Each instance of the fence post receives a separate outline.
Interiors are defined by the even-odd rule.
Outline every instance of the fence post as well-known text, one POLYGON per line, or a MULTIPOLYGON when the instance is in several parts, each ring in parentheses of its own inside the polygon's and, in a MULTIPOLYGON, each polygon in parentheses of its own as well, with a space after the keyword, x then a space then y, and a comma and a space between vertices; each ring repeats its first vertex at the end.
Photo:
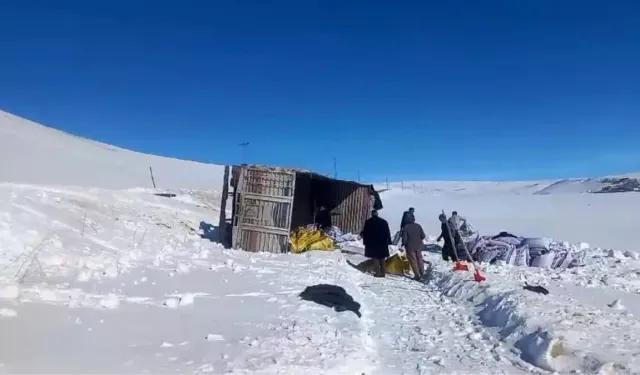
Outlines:
POLYGON ((151 179, 154 189, 156 188, 156 186, 152 170, 152 169, 151 165, 149 168, 151 179))

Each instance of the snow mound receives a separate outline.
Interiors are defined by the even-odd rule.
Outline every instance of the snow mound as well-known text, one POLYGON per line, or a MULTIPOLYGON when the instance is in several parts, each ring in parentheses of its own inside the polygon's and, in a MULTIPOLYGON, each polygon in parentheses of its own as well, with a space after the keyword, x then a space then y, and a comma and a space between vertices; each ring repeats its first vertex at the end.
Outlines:
MULTIPOLYGON (((523 360, 547 371, 566 373, 572 372, 591 373, 603 371, 612 366, 618 369, 625 369, 630 360, 628 349, 638 346, 636 332, 640 332, 640 324, 627 316, 594 308, 552 293, 548 295, 538 294, 520 289, 514 289, 513 285, 488 281, 480 284, 468 281, 469 277, 468 273, 444 272, 434 272, 433 281, 445 296, 461 300, 466 300, 471 302, 480 321, 487 326, 496 328, 503 340, 518 350, 523 360), (607 329, 594 329, 594 324, 607 327, 607 329)), ((618 304, 614 303, 610 307, 617 309, 618 304)))

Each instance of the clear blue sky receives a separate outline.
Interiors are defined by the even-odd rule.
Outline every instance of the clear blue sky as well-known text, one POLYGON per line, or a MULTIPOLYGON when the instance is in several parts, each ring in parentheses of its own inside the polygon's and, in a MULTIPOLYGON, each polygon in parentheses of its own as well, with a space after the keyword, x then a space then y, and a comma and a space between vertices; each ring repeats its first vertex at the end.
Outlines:
POLYGON ((246 156, 250 162, 304 166, 332 174, 335 156, 340 177, 355 178, 359 168, 362 179, 503 179, 571 176, 640 170, 640 1, 487 0, 447 1, 250 0, 168 1, 127 1, 7 0, 0 3, 0 108, 70 132, 139 151, 212 162, 241 162, 240 142, 251 142, 246 156))

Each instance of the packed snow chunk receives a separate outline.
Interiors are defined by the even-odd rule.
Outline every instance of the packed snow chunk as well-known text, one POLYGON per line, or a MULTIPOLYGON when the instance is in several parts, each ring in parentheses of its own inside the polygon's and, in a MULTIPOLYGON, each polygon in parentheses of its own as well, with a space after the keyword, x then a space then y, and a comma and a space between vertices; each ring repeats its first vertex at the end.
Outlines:
POLYGON ((205 374, 214 373, 215 369, 213 365, 209 363, 208 363, 198 367, 197 372, 198 373, 203 373, 205 374))
POLYGON ((225 266, 220 264, 211 264, 209 268, 210 270, 214 271, 225 268, 225 266))
POLYGON ((76 278, 77 281, 81 282, 85 282, 89 281, 92 277, 92 272, 88 271, 81 271, 76 278))
POLYGON ((105 296, 100 300, 99 305, 101 307, 108 309, 115 309, 119 307, 120 303, 120 299, 117 295, 113 294, 108 294, 110 295, 105 296))
POLYGON ((178 273, 189 273, 191 268, 192 267, 188 264, 184 263, 179 263, 175 270, 178 273))
POLYGON ((222 335, 216 334, 208 334, 205 339, 208 341, 224 341, 224 337, 222 335))
POLYGON ((40 259, 41 263, 45 266, 56 267, 64 265, 65 261, 64 258, 58 255, 51 255, 53 256, 44 257, 40 259))
POLYGON ((62 300, 64 300, 63 299, 62 295, 61 297, 58 291, 50 289, 38 289, 37 292, 39 299, 44 302, 56 302, 62 300))
POLYGON ((620 310, 626 309, 625 308, 620 299, 617 299, 612 302, 613 303, 608 304, 609 307, 613 309, 620 310))
POLYGON ((15 310, 6 308, 0 308, 0 317, 15 317, 17 316, 17 312, 15 310))
POLYGON ((555 371, 556 365, 554 362, 559 357, 565 353, 564 345, 560 340, 553 338, 548 331, 538 331, 522 338, 516 345, 521 350, 523 359, 528 362, 547 371, 555 371))
POLYGON ((112 278, 114 278, 118 276, 118 270, 117 266, 113 265, 108 267, 104 270, 103 275, 112 278))
POLYGON ((206 259, 209 257, 210 253, 210 251, 205 249, 196 254, 192 255, 192 259, 206 259))
POLYGON ((179 300, 179 305, 181 306, 185 306, 192 305, 194 302, 195 294, 189 293, 182 295, 179 300))
POLYGON ((18 298, 20 295, 20 290, 18 286, 19 285, 8 285, 0 288, 0 299, 14 300, 18 298))
POLYGON ((608 251, 608 257, 618 259, 624 259, 626 258, 622 251, 612 249, 608 251))
POLYGON ((624 256, 626 256, 626 257, 634 260, 638 260, 640 259, 640 255, 636 252, 627 250, 627 251, 624 252, 624 256))
POLYGON ((63 246, 63 244, 59 237, 55 236, 48 241, 53 247, 57 249, 61 249, 63 246))
POLYGON ((585 250, 589 250, 590 249, 590 245, 589 244, 584 242, 580 242, 578 246, 581 251, 585 250))
POLYGON ((170 297, 166 299, 165 300, 163 304, 165 306, 172 309, 176 308, 180 306, 180 298, 174 297, 170 297))
POLYGON ((611 286, 611 287, 623 285, 626 285, 629 281, 624 278, 618 277, 610 275, 606 275, 601 278, 601 282, 607 286, 611 286))

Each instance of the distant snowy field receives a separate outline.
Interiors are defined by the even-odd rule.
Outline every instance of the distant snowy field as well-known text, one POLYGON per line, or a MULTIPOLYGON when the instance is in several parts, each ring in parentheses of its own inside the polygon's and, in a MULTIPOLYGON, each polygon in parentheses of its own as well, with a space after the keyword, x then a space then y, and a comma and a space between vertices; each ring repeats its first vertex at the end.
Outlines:
POLYGON ((347 264, 363 259, 361 242, 348 243, 348 252, 312 252, 301 255, 279 255, 226 250, 205 238, 200 224, 217 224, 221 167, 140 154, 73 137, 0 112, 0 331, 0 373, 69 373, 362 374, 498 373, 505 374, 596 373, 603 374, 640 374, 640 243, 634 230, 640 221, 640 193, 584 194, 592 180, 531 182, 416 182, 416 189, 403 190, 395 184, 383 194, 383 215, 396 230, 402 211, 412 205, 431 240, 438 235, 437 213, 459 210, 483 235, 506 231, 525 236, 543 236, 574 243, 589 242, 586 266, 559 271, 497 264, 481 266, 488 280, 478 285, 467 272, 454 272, 434 253, 424 253, 433 266, 429 283, 421 284, 399 276, 375 280, 347 264), (358 311, 340 311, 301 299, 298 295, 307 287, 320 284, 340 285, 360 306, 358 311), (524 282, 544 286, 551 292, 546 296, 523 290, 524 282), (147 167, 152 166, 160 189, 151 190, 147 167), (176 194, 171 198, 156 196, 159 191, 176 194), (535 194, 555 186, 555 194, 535 194))

